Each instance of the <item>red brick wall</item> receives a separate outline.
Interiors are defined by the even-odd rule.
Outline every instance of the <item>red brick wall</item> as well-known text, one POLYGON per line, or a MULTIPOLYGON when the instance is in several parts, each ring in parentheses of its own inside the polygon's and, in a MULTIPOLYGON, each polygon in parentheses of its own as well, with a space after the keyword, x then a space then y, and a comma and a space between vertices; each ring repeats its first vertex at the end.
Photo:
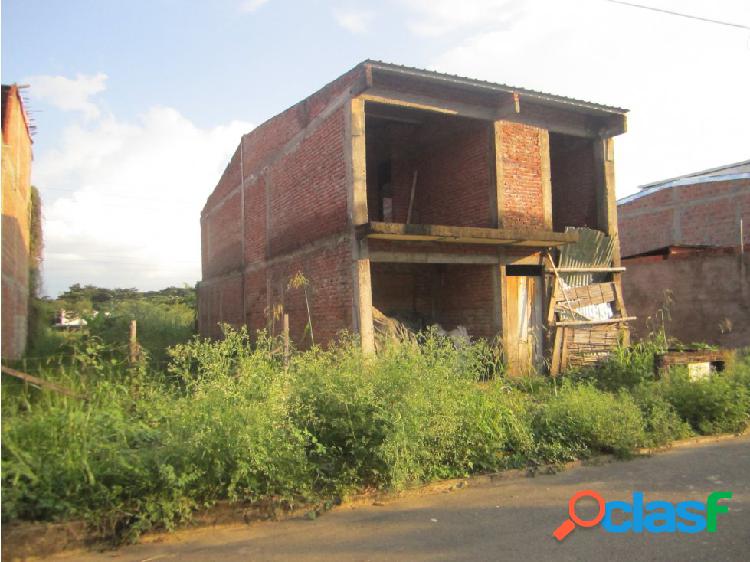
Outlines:
POLYGON ((259 176, 257 180, 246 187, 245 194, 245 264, 253 264, 262 262, 266 259, 267 251, 267 215, 266 200, 267 196, 265 176, 259 176))
POLYGON ((339 331, 352 328, 352 312, 353 290, 351 239, 343 237, 338 243, 334 241, 325 247, 308 252, 301 252, 290 259, 285 259, 268 267, 268 281, 271 292, 271 305, 282 304, 284 310, 290 316, 290 335, 296 346, 307 347, 311 344, 310 336, 305 334, 308 317, 303 289, 289 288, 289 281, 297 272, 301 272, 309 280, 308 297, 314 337, 316 344, 324 345, 333 340, 339 331))
MULTIPOLYGON (((337 331, 352 325, 352 283, 351 240, 348 229, 346 169, 344 137, 346 103, 324 114, 329 105, 351 86, 359 72, 350 72, 306 100, 267 122, 244 137, 242 144, 245 182, 244 201, 244 257, 242 251, 242 195, 238 189, 240 182, 240 157, 237 151, 207 203, 202 216, 202 239, 203 281, 199 286, 199 326, 202 336, 218 336, 217 323, 223 321, 236 325, 246 323, 253 332, 271 325, 269 311, 274 305, 281 304, 290 316, 291 335, 297 345, 310 345, 309 337, 303 339, 307 315, 302 291, 287 289, 289 279, 299 270, 310 280, 309 295, 316 343, 324 343, 334 337, 337 331)), ((281 326, 279 321, 275 326, 277 333, 281 326)))
POLYGON ((344 139, 344 108, 342 107, 331 115, 304 139, 294 151, 280 157, 266 174, 270 222, 267 226, 268 230, 269 257, 280 255, 311 241, 343 231, 348 225, 346 171, 344 139))
POLYGON ((386 315, 409 319, 419 319, 426 324, 437 321, 433 318, 433 307, 436 303, 432 293, 434 284, 432 280, 440 277, 440 266, 435 264, 385 263, 371 263, 372 305, 386 315))
POLYGON ((202 251, 204 258, 202 266, 204 280, 223 275, 241 269, 242 265, 241 236, 242 227, 240 205, 241 194, 237 190, 213 209, 213 211, 202 219, 202 240, 204 244, 202 251))
POLYGON ((214 279, 207 283, 203 282, 199 285, 198 298, 198 318, 201 335, 208 337, 217 338, 222 334, 218 323, 227 323, 236 328, 242 325, 242 278, 236 274, 228 277, 214 279))
POLYGON ((502 145, 498 148, 502 156, 504 191, 502 224, 506 228, 544 228, 541 155, 540 148, 540 130, 536 127, 510 122, 502 122, 502 145))
POLYGON ((490 128, 486 123, 468 121, 460 125, 452 135, 440 139, 437 143, 430 145, 415 165, 419 172, 415 201, 415 209, 419 214, 419 222, 426 224, 437 224, 457 226, 492 227, 492 223, 489 209, 490 171, 490 128))
POLYGON ((623 277, 624 297, 628 313, 639 317, 632 325, 634 337, 646 337, 654 327, 654 322, 662 317, 658 312, 665 304, 665 292, 669 291, 671 303, 669 313, 665 315, 667 335, 688 344, 696 342, 705 342, 724 347, 736 348, 750 346, 750 278, 750 252, 744 255, 744 269, 740 255, 700 252, 664 260, 654 257, 623 260, 628 272, 623 277))
MULTIPOLYGON (((252 174, 258 174, 269 159, 273 159, 283 147, 302 131, 336 98, 348 90, 361 76, 362 70, 357 67, 327 85, 309 97, 268 120, 244 136, 242 143, 244 171, 245 178, 249 178, 252 174)), ((240 165, 239 145, 214 191, 208 198, 205 209, 210 209, 228 193, 240 185, 240 165)))
POLYGON ((445 266, 440 287, 439 298, 440 306, 438 315, 441 325, 448 330, 452 330, 458 325, 464 325, 472 337, 492 338, 496 335, 493 330, 495 323, 493 316, 493 280, 492 269, 496 266, 456 264, 445 266))
POLYGON ((2 358, 7 359, 17 359, 25 352, 28 326, 30 224, 31 184, 30 180, 32 155, 31 142, 21 104, 15 86, 8 88, 3 86, 4 101, 2 120, 2 135, 3 139, 2 154, 2 358))
POLYGON ((744 244, 750 243, 750 229, 747 225, 750 215, 750 179, 735 180, 674 187, 643 196, 630 202, 618 204, 618 222, 623 256, 632 255, 671 245, 739 246, 739 221, 741 216, 745 219, 744 244))

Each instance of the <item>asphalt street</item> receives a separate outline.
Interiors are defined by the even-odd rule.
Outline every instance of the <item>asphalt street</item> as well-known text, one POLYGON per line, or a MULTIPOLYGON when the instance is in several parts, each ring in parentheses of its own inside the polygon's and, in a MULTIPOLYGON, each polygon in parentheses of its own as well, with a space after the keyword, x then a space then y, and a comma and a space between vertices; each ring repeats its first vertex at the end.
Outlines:
MULTIPOLYGON (((593 466, 583 466, 552 475, 483 481, 445 493, 413 494, 374 505, 343 506, 314 520, 299 519, 251 524, 247 526, 200 529, 113 551, 67 553, 54 560, 107 561, 166 561, 331 560, 472 560, 559 561, 588 560, 602 562, 641 560, 737 560, 750 561, 750 435, 733 439, 682 447, 648 457, 593 466), (567 504, 573 493, 588 489, 597 491, 605 500, 631 500, 633 491, 644 491, 646 501, 661 500, 676 503, 691 499, 703 502, 712 491, 732 491, 728 513, 719 514, 715 533, 608 533, 600 526, 576 529, 560 543, 551 534, 567 517, 567 504)), ((597 512, 593 500, 581 500, 577 514, 585 520, 597 512)))

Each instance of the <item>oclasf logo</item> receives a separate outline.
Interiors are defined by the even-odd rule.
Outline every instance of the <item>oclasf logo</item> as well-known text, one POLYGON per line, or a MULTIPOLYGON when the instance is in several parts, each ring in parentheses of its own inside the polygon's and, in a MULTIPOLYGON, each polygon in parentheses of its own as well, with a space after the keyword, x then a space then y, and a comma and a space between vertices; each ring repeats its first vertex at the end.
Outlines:
POLYGON ((717 516, 722 513, 727 513, 729 509, 727 505, 719 505, 719 499, 731 499, 733 492, 717 491, 710 493, 705 503, 697 501, 685 501, 675 504, 664 501, 653 501, 645 503, 644 492, 632 492, 632 502, 616 501, 605 502, 597 492, 590 490, 583 490, 573 495, 568 503, 569 517, 552 534, 560 542, 578 526, 589 528, 600 524, 607 532, 618 533, 635 532, 666 533, 679 532, 683 533, 716 532, 717 516), (597 503, 599 508, 597 515, 593 519, 585 520, 578 517, 575 510, 576 502, 585 497, 593 498, 597 503), (612 516, 618 511, 624 516, 622 522, 615 523, 612 516))

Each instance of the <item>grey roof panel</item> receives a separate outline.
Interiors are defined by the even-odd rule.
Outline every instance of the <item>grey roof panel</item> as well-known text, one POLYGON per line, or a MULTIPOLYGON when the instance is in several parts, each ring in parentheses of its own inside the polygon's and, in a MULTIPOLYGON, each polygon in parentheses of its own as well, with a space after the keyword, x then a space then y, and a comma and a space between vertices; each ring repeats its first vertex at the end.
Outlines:
POLYGON ((440 81, 449 82, 460 85, 484 89, 507 92, 515 92, 542 100, 551 101, 589 110, 595 110, 605 113, 625 114, 630 110, 614 106, 605 105, 587 101, 509 85, 434 71, 368 59, 361 64, 370 65, 376 69, 415 76, 440 81))

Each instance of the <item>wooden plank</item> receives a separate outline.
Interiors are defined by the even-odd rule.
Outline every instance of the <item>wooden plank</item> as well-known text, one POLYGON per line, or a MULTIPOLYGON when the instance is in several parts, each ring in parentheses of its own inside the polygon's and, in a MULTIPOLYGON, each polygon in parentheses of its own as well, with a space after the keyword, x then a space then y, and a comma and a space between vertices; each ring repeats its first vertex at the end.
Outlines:
POLYGON ((563 371, 568 368, 569 362, 569 355, 568 334, 569 330, 563 326, 561 329, 562 336, 561 349, 560 370, 563 371))
POLYGON ((86 399, 86 397, 82 396, 71 390, 63 386, 11 368, 6 366, 2 366, 1 369, 3 373, 40 387, 49 389, 61 394, 72 397, 82 399, 86 399))
POLYGON ((384 263, 412 263, 476 264, 499 264, 500 258, 495 255, 455 253, 435 252, 411 252, 383 251, 375 250, 369 252, 369 258, 371 262, 384 263))
MULTIPOLYGON (((616 128, 610 128, 607 121, 600 117, 578 111, 571 111, 561 107, 546 107, 538 103, 531 97, 511 92, 503 93, 502 101, 494 108, 483 105, 465 103, 443 98, 414 94, 376 85, 359 94, 358 98, 373 103, 405 107, 413 109, 488 121, 505 120, 522 123, 558 133, 591 138, 600 135, 616 134, 616 128), (524 106, 522 112, 520 100, 523 96, 524 106)), ((623 120, 618 116, 613 118, 607 115, 607 119, 623 120)))
POLYGON ((498 104, 498 108, 496 112, 496 120, 506 119, 520 113, 520 97, 518 93, 515 92, 507 94, 498 104))
POLYGON ((550 372, 551 376, 556 376, 560 374, 561 370, 562 342, 563 329, 555 329, 554 341, 553 345, 550 372))
POLYGON ((554 325, 557 326, 573 327, 574 326, 592 326, 602 324, 615 324, 627 322, 636 320, 638 317, 625 317, 623 318, 615 318, 604 320, 576 321, 556 321, 554 325))
POLYGON ((556 272, 560 273, 620 273, 626 271, 626 267, 558 267, 556 272))
POLYGON ((483 120, 492 121, 496 120, 497 110, 493 108, 420 95, 416 95, 386 88, 373 87, 359 95, 359 99, 375 103, 398 106, 444 114, 460 116, 483 120))
POLYGON ((399 240, 456 242, 461 243, 480 243, 502 245, 514 245, 525 244, 537 247, 547 247, 575 242, 577 238, 577 234, 573 232, 562 233, 542 230, 512 230, 474 227, 459 227, 439 225, 404 224, 398 223, 370 222, 357 228, 357 237, 362 238, 369 238, 399 240))
POLYGON ((410 198, 409 202, 407 215, 407 219, 406 223, 409 224, 411 223, 415 194, 415 191, 417 183, 418 174, 418 170, 414 170, 413 179, 410 194, 410 198))
POLYGON ((506 358, 509 370, 516 375, 522 374, 519 352, 520 342, 518 336, 519 315, 518 298, 519 289, 518 282, 521 277, 513 276, 508 276, 506 271, 504 287, 505 289, 503 304, 505 310, 504 341, 504 348, 506 352, 506 358))
POLYGON ((506 363, 511 374, 516 374, 514 371, 516 363, 514 354, 512 356, 513 340, 514 341, 511 324, 513 317, 511 310, 511 300, 509 296, 509 280, 512 278, 507 275, 507 267, 501 264, 498 268, 500 287, 501 328, 501 339, 506 363))
POLYGON ((611 282, 607 283, 597 283, 580 287, 569 288, 562 291, 565 298, 566 309, 568 307, 573 309, 605 303, 613 302, 616 298, 616 292, 614 283, 611 282))

